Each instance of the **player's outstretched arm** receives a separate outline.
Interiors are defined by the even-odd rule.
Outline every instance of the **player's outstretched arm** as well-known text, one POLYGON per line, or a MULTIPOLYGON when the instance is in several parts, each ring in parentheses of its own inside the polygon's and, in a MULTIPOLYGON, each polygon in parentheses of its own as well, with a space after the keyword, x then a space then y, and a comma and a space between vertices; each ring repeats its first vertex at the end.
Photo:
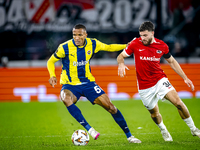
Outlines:
POLYGON ((102 46, 101 50, 111 52, 119 51, 124 49, 125 47, 126 49, 126 44, 108 44, 110 45, 105 44, 103 45, 102 46))
POLYGON ((118 56, 117 58, 118 66, 118 74, 120 77, 124 77, 126 74, 126 69, 129 70, 127 66, 125 66, 124 62, 124 58, 128 57, 123 50, 118 56))
POLYGON ((183 78, 184 82, 189 86, 187 87, 191 87, 191 90, 194 91, 194 86, 192 82, 186 75, 182 69, 179 64, 174 58, 172 55, 170 58, 166 59, 169 64, 174 71, 183 78))
POLYGON ((56 62, 60 59, 55 58, 55 57, 53 54, 47 62, 47 68, 49 72, 50 76, 49 82, 52 87, 54 87, 57 83, 57 79, 55 73, 55 62, 56 62))
POLYGON ((96 39, 95 38, 96 42, 96 46, 95 53, 99 52, 100 51, 104 51, 113 52, 122 50, 129 44, 107 44, 103 43, 96 39))

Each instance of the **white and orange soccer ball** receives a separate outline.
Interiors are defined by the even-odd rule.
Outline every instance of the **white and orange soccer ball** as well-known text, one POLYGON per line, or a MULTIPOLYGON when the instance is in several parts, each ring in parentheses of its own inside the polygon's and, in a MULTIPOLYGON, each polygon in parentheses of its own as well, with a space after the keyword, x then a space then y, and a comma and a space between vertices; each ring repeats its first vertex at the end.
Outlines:
POLYGON ((89 136, 87 132, 83 130, 76 130, 72 135, 71 139, 72 139, 73 144, 77 146, 83 146, 88 144, 89 140, 89 136))

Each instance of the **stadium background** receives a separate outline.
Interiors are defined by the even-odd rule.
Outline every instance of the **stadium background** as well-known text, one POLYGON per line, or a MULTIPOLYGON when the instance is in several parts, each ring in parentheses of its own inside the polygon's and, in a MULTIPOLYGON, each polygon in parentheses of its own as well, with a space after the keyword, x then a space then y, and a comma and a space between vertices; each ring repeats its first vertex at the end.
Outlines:
MULTIPOLYGON (((88 37, 96 38, 103 42, 108 44, 115 43, 126 43, 139 36, 138 31, 139 25, 144 21, 151 20, 156 26, 155 36, 163 40, 169 45, 170 51, 180 64, 188 76, 193 82, 196 90, 192 92, 178 75, 168 66, 164 60, 161 61, 163 69, 174 86, 179 93, 180 97, 185 98, 200 97, 200 21, 200 5, 198 0, 176 0, 178 1, 169 0, 77 0, 0 0, 0 57, 1 61, 0 74, 0 102, 8 101, 12 102, 14 101, 31 102, 29 101, 51 102, 59 100, 59 93, 61 86, 57 84, 56 88, 51 88, 48 82, 49 76, 46 67, 46 61, 56 49, 60 43, 72 38, 71 31, 73 26, 77 23, 82 23, 86 25, 88 33, 88 37)), ((96 82, 102 87, 112 100, 117 100, 138 99, 135 71, 133 58, 128 58, 126 61, 130 69, 124 79, 117 76, 117 69, 116 58, 119 52, 112 53, 104 52, 100 52, 94 56, 91 62, 92 72, 96 79, 96 82)), ((56 73, 58 78, 61 70, 60 61, 56 65, 56 73)))

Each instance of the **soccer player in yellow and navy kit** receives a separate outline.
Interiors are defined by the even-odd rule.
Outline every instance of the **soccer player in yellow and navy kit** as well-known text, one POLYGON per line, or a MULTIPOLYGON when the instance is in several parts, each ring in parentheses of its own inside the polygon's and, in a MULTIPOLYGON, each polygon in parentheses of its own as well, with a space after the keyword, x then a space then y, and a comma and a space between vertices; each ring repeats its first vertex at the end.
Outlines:
POLYGON ((88 38, 87 37, 86 27, 82 24, 78 24, 72 29, 73 35, 73 39, 67 41, 67 42, 60 44, 57 50, 50 58, 47 63, 47 67, 50 75, 49 83, 54 87, 57 83, 57 79, 55 73, 55 62, 62 58, 62 71, 60 80, 60 84, 62 84, 61 94, 61 99, 67 108, 69 112, 89 133, 94 139, 98 138, 100 134, 92 127, 91 127, 83 116, 79 108, 74 104, 79 100, 80 96, 84 96, 93 104, 97 104, 101 106, 109 112, 112 116, 118 125, 119 125, 126 135, 129 142, 132 143, 141 143, 141 141, 133 136, 132 135, 122 114, 112 103, 105 92, 96 84, 95 79, 91 73, 90 62, 91 57, 92 58, 93 54, 101 50, 106 51, 110 51, 110 52, 122 50, 126 47, 126 44, 114 44, 108 45, 101 42, 96 39, 88 38))

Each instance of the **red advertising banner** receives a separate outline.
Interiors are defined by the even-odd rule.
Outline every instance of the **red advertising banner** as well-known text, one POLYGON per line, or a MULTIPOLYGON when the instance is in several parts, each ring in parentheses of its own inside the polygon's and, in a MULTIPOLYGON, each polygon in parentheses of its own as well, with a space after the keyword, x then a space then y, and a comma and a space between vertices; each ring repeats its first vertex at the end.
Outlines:
MULTIPOLYGON (((58 101, 61 87, 60 83, 53 88, 48 84, 49 76, 47 68, 43 67, 41 68, 0 68, 0 102, 4 102, 7 101, 12 102, 16 101, 27 102, 34 101, 47 102, 51 102, 58 101)), ((105 91, 112 100, 120 100, 135 99, 139 99, 137 88, 137 84, 136 75, 135 69, 133 65, 129 65, 129 71, 127 71, 127 75, 123 78, 119 78, 117 71, 117 66, 91 66, 93 76, 95 76, 97 84, 105 91)), ((179 94, 180 97, 183 98, 200 97, 200 64, 185 64, 181 65, 182 68, 187 75, 193 82, 195 86, 195 91, 192 92, 190 88, 184 83, 183 79, 172 70, 169 65, 164 65, 163 63, 162 68, 167 75, 171 83, 175 88, 179 94)), ((57 67, 56 70, 57 79, 59 80, 59 78, 61 71, 61 67, 57 67)))

